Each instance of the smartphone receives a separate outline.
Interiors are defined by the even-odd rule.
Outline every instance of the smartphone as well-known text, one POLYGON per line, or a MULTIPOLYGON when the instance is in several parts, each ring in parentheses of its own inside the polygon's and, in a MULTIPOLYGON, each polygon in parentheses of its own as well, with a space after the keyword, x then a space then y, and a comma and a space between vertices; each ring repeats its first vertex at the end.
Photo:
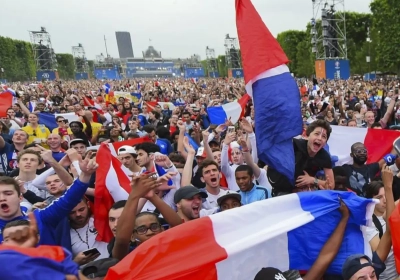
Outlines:
POLYGON ((233 126, 229 126, 227 130, 227 133, 231 133, 235 132, 235 127, 233 126))
POLYGON ((211 124, 210 127, 211 130, 215 130, 217 127, 217 125, 215 124, 211 124))
POLYGON ((91 255, 100 254, 100 253, 97 248, 92 248, 90 249, 89 249, 85 251, 81 252, 86 256, 91 255))
POLYGON ((393 142, 393 146, 399 156, 400 154, 400 137, 398 138, 393 142))

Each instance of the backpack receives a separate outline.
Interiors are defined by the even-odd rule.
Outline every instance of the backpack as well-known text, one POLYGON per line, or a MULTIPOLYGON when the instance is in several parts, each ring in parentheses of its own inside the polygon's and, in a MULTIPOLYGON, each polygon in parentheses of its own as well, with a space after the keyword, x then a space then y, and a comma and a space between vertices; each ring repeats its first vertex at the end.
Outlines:
POLYGON ((379 238, 381 239, 383 235, 383 228, 378 218, 374 213, 372 216, 373 222, 376 228, 378 229, 379 233, 379 238))

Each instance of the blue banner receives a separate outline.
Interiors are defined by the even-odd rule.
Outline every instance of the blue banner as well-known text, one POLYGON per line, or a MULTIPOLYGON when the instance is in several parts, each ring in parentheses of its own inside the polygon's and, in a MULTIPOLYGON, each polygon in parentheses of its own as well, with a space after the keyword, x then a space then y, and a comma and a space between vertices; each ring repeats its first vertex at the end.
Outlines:
POLYGON ((43 71, 37 71, 36 73, 36 77, 37 81, 43 81, 41 80, 52 81, 58 79, 58 72, 50 70, 45 70, 43 71))
POLYGON ((205 72, 203 68, 185 68, 185 78, 198 78, 205 77, 205 72))
POLYGON ((235 78, 244 78, 244 73, 242 68, 235 68, 231 69, 232 71, 232 77, 235 78))
POLYGON ((96 78, 96 79, 115 80, 120 80, 121 78, 119 74, 118 69, 114 68, 115 69, 101 69, 97 68, 94 70, 94 74, 96 78))
POLYGON ((218 78, 219 76, 219 72, 215 71, 211 72, 209 72, 209 77, 214 78, 218 78))
POLYGON ((349 60, 345 60, 339 59, 341 60, 327 60, 325 61, 326 75, 326 79, 342 79, 346 80, 350 78, 350 65, 349 60))
POLYGON ((89 77, 88 73, 80 72, 76 73, 75 74, 75 79, 78 80, 85 80, 89 79, 89 77))

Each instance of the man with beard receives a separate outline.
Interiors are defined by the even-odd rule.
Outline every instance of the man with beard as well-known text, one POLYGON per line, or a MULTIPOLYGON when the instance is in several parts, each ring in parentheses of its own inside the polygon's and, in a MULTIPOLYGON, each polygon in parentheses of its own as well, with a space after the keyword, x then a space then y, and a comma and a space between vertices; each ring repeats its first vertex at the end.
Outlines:
POLYGON ((349 182, 350 190, 356 193, 361 196, 364 196, 365 187, 375 176, 382 168, 384 164, 390 165, 394 163, 397 157, 394 150, 391 152, 394 154, 388 154, 382 159, 378 162, 367 164, 365 164, 368 158, 368 151, 363 143, 358 142, 351 145, 351 151, 350 155, 353 159, 353 165, 345 164, 342 166, 345 172, 349 182))

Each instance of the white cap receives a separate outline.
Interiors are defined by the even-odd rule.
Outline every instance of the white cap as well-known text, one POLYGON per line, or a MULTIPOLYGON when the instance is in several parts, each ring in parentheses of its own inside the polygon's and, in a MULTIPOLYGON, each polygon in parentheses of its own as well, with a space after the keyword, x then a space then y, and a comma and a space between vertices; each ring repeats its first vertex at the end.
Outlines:
POLYGON ((203 148, 202 146, 198 148, 196 155, 196 157, 206 157, 206 155, 204 147, 203 148))
POLYGON ((118 150, 118 155, 129 154, 133 154, 137 155, 136 151, 134 147, 125 145, 126 146, 121 146, 118 150))
POLYGON ((231 141, 230 147, 231 149, 236 148, 240 148, 240 146, 238 142, 237 141, 233 141, 232 143, 231 141))

